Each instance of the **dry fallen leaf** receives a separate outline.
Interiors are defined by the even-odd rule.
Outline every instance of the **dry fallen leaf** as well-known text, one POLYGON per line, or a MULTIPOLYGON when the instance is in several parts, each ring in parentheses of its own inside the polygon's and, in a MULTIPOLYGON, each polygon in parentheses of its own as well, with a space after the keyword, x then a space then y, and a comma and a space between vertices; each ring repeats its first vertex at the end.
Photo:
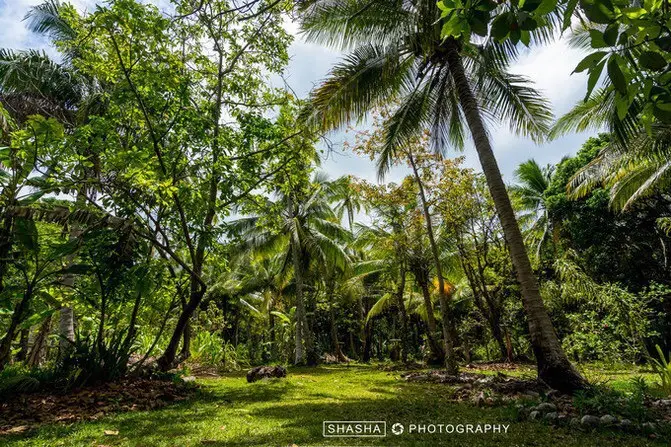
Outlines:
POLYGON ((119 432, 118 430, 104 430, 104 434, 107 436, 118 436, 119 432))

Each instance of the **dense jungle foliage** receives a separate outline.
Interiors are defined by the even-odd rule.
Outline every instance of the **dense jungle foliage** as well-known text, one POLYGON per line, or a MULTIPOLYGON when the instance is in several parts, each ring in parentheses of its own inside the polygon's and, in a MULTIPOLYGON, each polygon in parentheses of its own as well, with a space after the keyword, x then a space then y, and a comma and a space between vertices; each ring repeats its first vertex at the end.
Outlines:
POLYGON ((1 49, 0 58, 0 393, 74 387, 184 368, 232 371, 255 365, 385 361, 424 362, 456 374, 465 364, 494 361, 535 363, 541 380, 568 393, 588 386, 575 364, 591 361, 648 365, 659 373, 658 387, 671 387, 671 371, 663 366, 671 349, 671 197, 669 193, 669 11, 666 2, 614 0, 429 1, 279 0, 172 0, 170 13, 138 0, 108 0, 87 13, 59 0, 49 0, 28 10, 25 25, 52 43, 54 51, 1 49), (575 70, 589 72, 587 95, 571 112, 555 121, 550 104, 529 80, 510 69, 521 49, 554 40, 562 33, 590 53, 575 70), (575 154, 547 167, 528 159, 505 185, 494 157, 488 129, 495 122, 539 143, 567 132, 595 129, 603 132, 566 151, 575 154), (343 58, 307 98, 299 98, 287 87, 275 87, 289 62, 289 20, 297 24, 303 39, 341 49, 343 58), (349 176, 331 179, 319 166, 329 149, 327 133, 349 125, 356 130, 346 149, 376 162, 380 183, 349 176), (483 171, 466 168, 458 151, 472 140, 483 171), (400 182, 384 181, 394 165, 407 174, 400 182))

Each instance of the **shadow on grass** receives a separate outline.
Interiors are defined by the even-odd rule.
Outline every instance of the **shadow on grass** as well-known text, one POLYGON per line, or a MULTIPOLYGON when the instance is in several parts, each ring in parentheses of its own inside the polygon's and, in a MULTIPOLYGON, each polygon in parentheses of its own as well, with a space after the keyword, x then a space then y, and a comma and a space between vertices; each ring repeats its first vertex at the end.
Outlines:
POLYGON ((291 380, 272 380, 246 384, 243 379, 203 380, 203 390, 191 400, 155 411, 118 414, 95 422, 79 423, 70 426, 52 425, 22 436, 0 439, 0 442, 34 438, 32 445, 55 446, 59 440, 67 439, 67 446, 113 445, 148 446, 285 446, 289 445, 408 446, 487 446, 502 445, 539 446, 636 445, 654 445, 651 441, 613 433, 585 433, 553 428, 542 423, 516 422, 516 412, 511 408, 481 408, 449 400, 449 386, 441 384, 424 384, 399 381, 392 376, 379 374, 366 377, 367 383, 356 377, 357 372, 371 372, 371 368, 357 366, 348 371, 343 367, 300 368, 289 372, 291 380), (507 435, 483 434, 405 434, 383 438, 324 438, 322 432, 324 420, 338 421, 385 420, 389 431, 393 423, 457 424, 511 424, 507 435), (107 429, 117 429, 120 433, 118 438, 105 438, 102 432, 107 429), (348 390, 348 381, 356 382, 356 387, 348 390), (312 376, 333 376, 309 381, 312 376), (344 380, 340 380, 345 372, 352 372, 344 380))

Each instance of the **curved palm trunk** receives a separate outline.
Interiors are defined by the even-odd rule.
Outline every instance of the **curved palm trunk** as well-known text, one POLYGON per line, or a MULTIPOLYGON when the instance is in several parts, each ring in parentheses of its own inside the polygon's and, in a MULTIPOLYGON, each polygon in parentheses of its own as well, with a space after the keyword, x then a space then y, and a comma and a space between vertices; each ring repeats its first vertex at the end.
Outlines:
POLYGON ((419 174, 412 152, 408 152, 408 157, 416 180, 418 185, 423 213, 425 217, 426 227, 439 284, 439 297, 441 312, 441 318, 445 357, 444 358, 445 366, 448 374, 457 375, 459 371, 456 355, 454 350, 455 342, 455 337, 454 322, 449 307, 451 298, 447 293, 442 272, 442 267, 438 247, 435 238, 431 217, 423 183, 419 174))
POLYGON ((520 286, 523 303, 527 317, 532 344, 537 363, 539 377, 550 386, 561 391, 570 392, 585 387, 585 381, 569 361, 562 348, 540 294, 537 279, 533 273, 520 230, 486 131, 480 115, 478 104, 465 73, 457 42, 452 39, 446 43, 448 67, 456 87, 461 107, 471 132, 488 187, 500 219, 520 286))

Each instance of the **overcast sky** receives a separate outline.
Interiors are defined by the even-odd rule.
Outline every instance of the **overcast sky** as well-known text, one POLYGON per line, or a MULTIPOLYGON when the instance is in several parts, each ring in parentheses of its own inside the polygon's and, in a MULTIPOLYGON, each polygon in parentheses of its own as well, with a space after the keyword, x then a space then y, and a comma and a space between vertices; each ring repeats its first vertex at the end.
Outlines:
MULTIPOLYGON (((561 41, 548 46, 524 52, 511 69, 530 78, 552 103, 555 115, 559 116, 569 110, 584 94, 586 79, 582 74, 570 74, 582 57, 579 51, 569 48, 561 41)), ((505 127, 491 129, 492 144, 505 179, 509 183, 513 181, 513 173, 517 165, 530 158, 534 158, 542 165, 559 161, 563 156, 574 154, 590 133, 574 134, 539 146, 527 139, 515 137, 505 127)), ((342 56, 338 53, 323 47, 305 42, 298 36, 290 48, 291 60, 285 78, 298 95, 306 95, 327 73, 330 67, 342 56)), ((31 48, 41 48, 51 51, 46 42, 28 32, 22 20, 30 6, 40 3, 43 0, 0 0, 0 48, 24 49, 31 48)), ((351 174, 370 180, 377 179, 371 161, 343 151, 341 145, 347 135, 341 132, 329 136, 336 150, 323 162, 322 169, 328 172, 332 178, 347 174, 351 174)), ((467 165, 479 169, 478 160, 473 148, 469 146, 464 153, 467 165)), ((81 9, 94 7, 96 0, 69 0, 81 9)), ((396 180, 403 175, 403 170, 395 169, 387 180, 396 180)), ((168 0, 151 0, 155 3, 168 4, 168 0)), ((452 150, 448 155, 456 156, 461 154, 452 150)))

